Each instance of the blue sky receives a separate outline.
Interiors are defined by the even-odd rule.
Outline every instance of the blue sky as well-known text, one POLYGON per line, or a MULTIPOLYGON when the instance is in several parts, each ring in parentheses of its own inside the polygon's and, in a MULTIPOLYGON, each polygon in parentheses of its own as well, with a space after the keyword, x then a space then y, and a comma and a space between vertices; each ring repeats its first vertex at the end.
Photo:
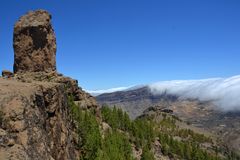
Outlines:
POLYGON ((50 0, 39 0, 38 2, 30 0, 8 0, 5 2, 1 0, 0 5, 0 70, 5 69, 12 70, 13 60, 12 36, 14 24, 19 17, 30 10, 40 9, 39 8, 48 10, 52 15, 52 20, 57 38, 57 68, 59 72, 79 80, 79 85, 88 90, 102 89, 139 84, 144 84, 157 81, 181 79, 198 79, 216 77, 228 77, 240 74, 240 0, 120 0, 50 0))

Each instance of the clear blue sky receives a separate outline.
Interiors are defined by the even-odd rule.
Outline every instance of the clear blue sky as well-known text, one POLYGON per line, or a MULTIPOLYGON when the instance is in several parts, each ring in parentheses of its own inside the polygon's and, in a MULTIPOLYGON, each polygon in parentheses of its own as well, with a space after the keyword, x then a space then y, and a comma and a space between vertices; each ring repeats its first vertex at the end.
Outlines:
POLYGON ((13 53, 12 44, 14 23, 18 18, 29 10, 34 10, 39 8, 48 10, 52 15, 52 19, 57 38, 57 65, 58 71, 64 74, 78 79, 80 84, 83 88, 91 90, 133 85, 165 80, 184 79, 197 79, 215 77, 226 77, 240 74, 240 0, 74 0, 39 0, 38 2, 31 0, 7 0, 0 2, 0 70, 5 69, 12 70, 13 60, 13 53))

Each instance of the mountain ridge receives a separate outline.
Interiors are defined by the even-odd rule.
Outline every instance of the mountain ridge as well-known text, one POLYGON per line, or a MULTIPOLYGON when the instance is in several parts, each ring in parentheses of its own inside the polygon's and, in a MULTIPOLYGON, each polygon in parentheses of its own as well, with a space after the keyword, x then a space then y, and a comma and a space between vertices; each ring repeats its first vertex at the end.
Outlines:
POLYGON ((213 101, 218 108, 226 111, 233 110, 240 110, 240 101, 238 97, 238 93, 240 92, 240 76, 239 75, 226 78, 215 78, 195 80, 183 80, 163 81, 157 82, 144 85, 140 85, 127 87, 123 87, 105 90, 95 91, 87 91, 91 94, 95 96, 99 96, 103 94, 107 94, 108 93, 129 91, 145 87, 148 87, 153 95, 158 95, 164 93, 177 96, 183 99, 197 99, 201 101, 213 101))

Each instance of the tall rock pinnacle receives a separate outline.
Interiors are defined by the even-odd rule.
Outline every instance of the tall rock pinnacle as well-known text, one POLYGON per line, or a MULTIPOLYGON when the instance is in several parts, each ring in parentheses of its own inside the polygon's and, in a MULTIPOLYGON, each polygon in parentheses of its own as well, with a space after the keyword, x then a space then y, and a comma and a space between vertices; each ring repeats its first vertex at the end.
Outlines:
POLYGON ((35 10, 37 11, 32 11, 21 17, 16 23, 14 27, 14 36, 13 40, 14 54, 14 73, 23 72, 50 72, 56 70, 56 40, 54 31, 51 24, 51 15, 47 11, 41 10, 35 10))

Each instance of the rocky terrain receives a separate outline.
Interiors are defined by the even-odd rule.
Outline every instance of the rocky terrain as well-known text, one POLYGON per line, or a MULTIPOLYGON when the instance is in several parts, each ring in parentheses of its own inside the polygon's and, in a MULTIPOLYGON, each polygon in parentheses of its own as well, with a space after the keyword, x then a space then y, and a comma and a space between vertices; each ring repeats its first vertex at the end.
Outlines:
POLYGON ((15 24, 14 31, 14 74, 9 71, 3 71, 0 80, 0 159, 8 160, 46 159, 44 160, 57 159, 78 159, 79 152, 76 148, 76 138, 75 128, 71 116, 68 101, 68 96, 73 96, 75 102, 79 107, 86 108, 92 108, 97 110, 97 105, 95 99, 78 87, 78 82, 68 77, 66 77, 56 72, 56 41, 54 32, 51 23, 51 15, 47 12, 43 10, 32 11, 21 17, 19 21, 15 24))

